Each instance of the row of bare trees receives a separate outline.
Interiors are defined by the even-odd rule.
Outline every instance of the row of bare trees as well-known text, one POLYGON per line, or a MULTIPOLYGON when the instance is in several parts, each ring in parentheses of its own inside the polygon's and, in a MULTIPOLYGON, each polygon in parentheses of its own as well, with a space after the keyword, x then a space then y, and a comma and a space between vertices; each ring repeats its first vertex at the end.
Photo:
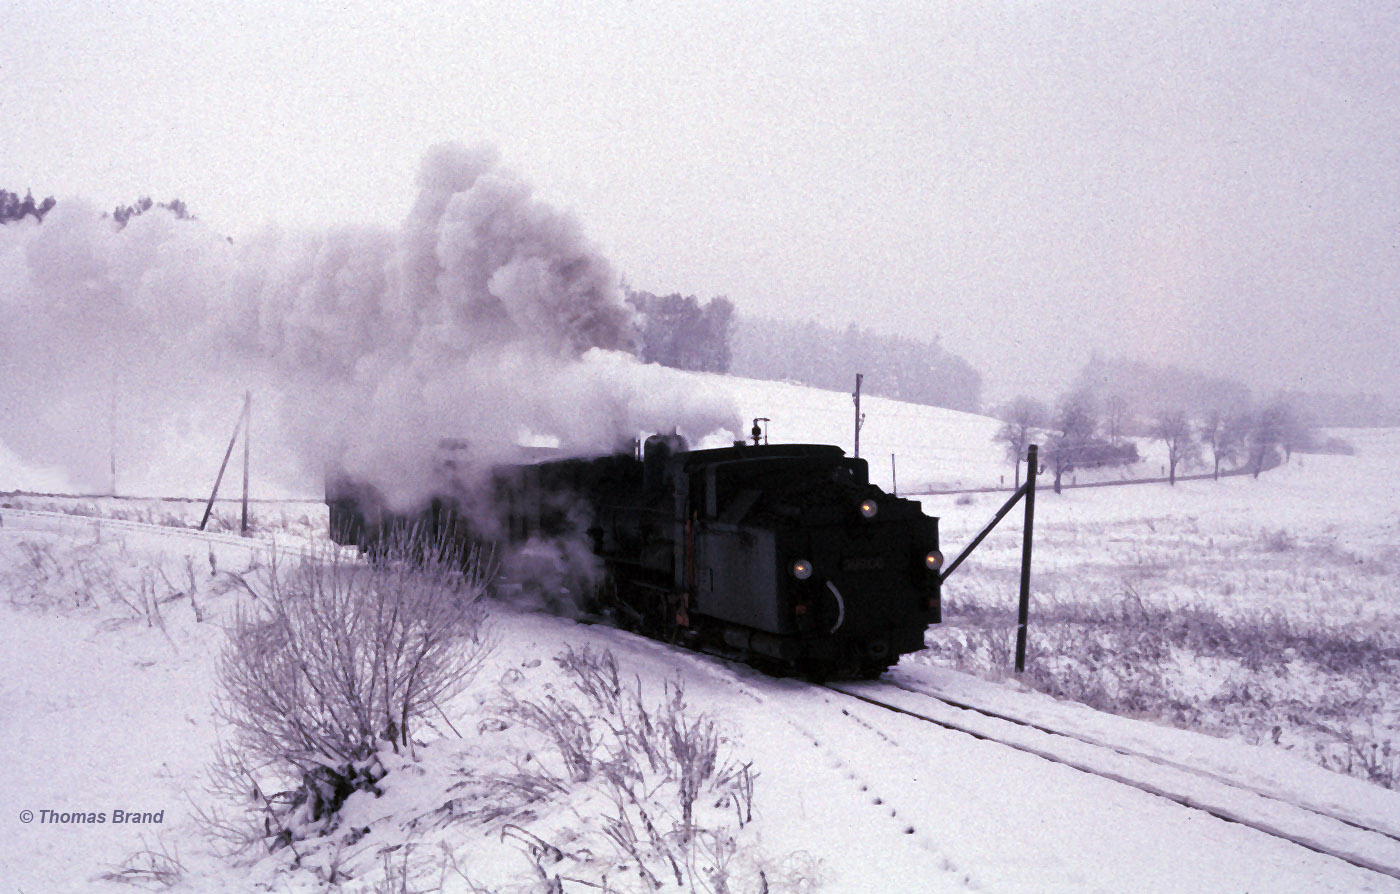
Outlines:
POLYGON ((1036 399, 1019 396, 1001 408, 998 414, 1004 424, 995 436, 1016 468, 1015 486, 1020 487, 1020 462, 1025 459, 1028 444, 1040 440, 1045 446, 1041 454, 1044 468, 1054 471, 1054 492, 1060 493, 1063 475, 1076 469, 1133 464, 1140 460, 1135 444, 1127 438, 1131 435, 1161 441, 1166 448, 1169 483, 1175 485, 1178 470, 1200 463, 1208 452, 1213 475, 1218 480, 1222 467, 1252 469, 1255 478, 1281 449, 1287 462, 1294 451, 1314 440, 1313 430, 1301 413, 1281 398, 1260 407, 1211 408, 1195 413, 1179 408, 1167 408, 1146 419, 1129 413, 1122 398, 1110 397, 1101 406, 1086 392, 1074 392, 1062 398, 1052 410, 1036 399))

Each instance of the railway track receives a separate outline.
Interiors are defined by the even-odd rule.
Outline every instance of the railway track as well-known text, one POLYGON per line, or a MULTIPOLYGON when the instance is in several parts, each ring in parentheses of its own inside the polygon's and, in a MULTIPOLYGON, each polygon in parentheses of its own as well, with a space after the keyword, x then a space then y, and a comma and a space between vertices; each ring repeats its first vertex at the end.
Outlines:
POLYGON ((1400 880, 1400 816, 1386 823, 1328 805, 1313 803, 1196 766, 1074 731, 1065 730, 896 683, 825 683, 825 689, 873 706, 1026 753, 1122 784, 1385 876, 1400 880))

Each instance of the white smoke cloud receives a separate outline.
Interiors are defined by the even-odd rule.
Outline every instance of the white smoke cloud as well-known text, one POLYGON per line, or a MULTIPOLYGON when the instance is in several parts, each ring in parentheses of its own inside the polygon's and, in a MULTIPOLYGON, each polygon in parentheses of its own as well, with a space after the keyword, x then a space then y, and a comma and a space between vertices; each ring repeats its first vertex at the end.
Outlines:
POLYGON ((0 227, 0 440, 28 465, 61 468, 80 489, 105 490, 113 430, 119 456, 119 487, 128 492, 194 494, 210 485, 246 388, 255 392, 254 464, 259 480, 281 492, 317 493, 322 469, 331 464, 378 486, 401 508, 423 498, 439 484, 433 468, 441 438, 466 439, 470 459, 484 465, 514 458, 521 435, 550 436, 570 455, 610 450, 645 431, 679 429, 693 437, 741 429, 737 412, 724 395, 696 391, 692 378, 640 363, 626 351, 635 336, 613 269, 584 236, 577 221, 534 198, 528 184, 500 166, 495 150, 447 144, 429 150, 419 171, 417 199, 399 232, 351 226, 318 234, 264 232, 235 246, 197 221, 179 221, 157 208, 119 229, 82 201, 63 200, 41 225, 27 221, 0 227))

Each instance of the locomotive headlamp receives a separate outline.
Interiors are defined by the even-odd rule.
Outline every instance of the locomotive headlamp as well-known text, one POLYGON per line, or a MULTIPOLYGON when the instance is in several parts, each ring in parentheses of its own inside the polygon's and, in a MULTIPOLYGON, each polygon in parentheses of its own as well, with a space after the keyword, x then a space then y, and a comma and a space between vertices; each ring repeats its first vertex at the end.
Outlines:
POLYGON ((926 567, 931 571, 938 571, 942 567, 944 560, 942 553, 937 550, 931 550, 926 554, 925 561, 926 567))
POLYGON ((874 518, 877 514, 879 510, 879 505, 874 499, 867 499, 861 502, 859 509, 861 513, 865 518, 870 519, 874 518))
POLYGON ((790 571, 794 578, 801 580, 808 580, 812 575, 813 571, 813 567, 810 561, 803 559, 798 559, 793 562, 790 567, 790 571))

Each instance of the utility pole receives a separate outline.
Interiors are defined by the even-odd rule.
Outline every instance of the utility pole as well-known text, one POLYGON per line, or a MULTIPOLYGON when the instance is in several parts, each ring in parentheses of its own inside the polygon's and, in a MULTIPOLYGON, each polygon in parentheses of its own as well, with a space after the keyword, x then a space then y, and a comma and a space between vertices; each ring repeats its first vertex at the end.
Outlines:
POLYGON ((243 442, 243 476, 241 525, 240 530, 241 535, 246 536, 248 531, 249 462, 249 444, 251 424, 251 391, 247 390, 245 394, 243 442))
POLYGON ((1025 489, 1025 513, 1023 533, 1023 549, 1021 573, 1015 660, 1015 669, 1018 674, 1024 671, 1026 657, 1033 522, 1037 472, 1038 472, 1038 445, 1032 444, 1028 446, 1027 478, 1025 489))
POLYGON ((940 584, 945 583, 949 577, 977 547, 1014 506, 1018 500, 1025 499, 1025 515, 1018 615, 1016 637, 1015 670, 1019 673, 1024 671, 1026 656, 1029 606, 1032 539, 1036 482, 1038 471, 1038 445, 1032 444, 1028 446, 1028 459, 1027 479, 996 513, 992 519, 974 538, 951 563, 944 566, 939 576, 940 584))
POLYGON ((860 455, 860 432, 864 419, 860 409, 861 391, 861 387, 863 379, 863 374, 857 372, 855 390, 853 396, 855 411, 854 438, 854 457, 858 458, 860 455))
POLYGON ((117 372, 116 361, 114 356, 112 371, 110 393, 109 426, 110 487, 112 496, 116 496, 116 441, 117 387, 117 372))
MULTIPOLYGON (((240 432, 248 419, 249 412, 250 392, 245 394, 245 404, 236 424, 218 473, 203 517, 199 526, 199 530, 204 530, 211 515, 213 506, 225 471, 240 432)), ((246 439, 245 441, 245 457, 246 455, 246 439)))

